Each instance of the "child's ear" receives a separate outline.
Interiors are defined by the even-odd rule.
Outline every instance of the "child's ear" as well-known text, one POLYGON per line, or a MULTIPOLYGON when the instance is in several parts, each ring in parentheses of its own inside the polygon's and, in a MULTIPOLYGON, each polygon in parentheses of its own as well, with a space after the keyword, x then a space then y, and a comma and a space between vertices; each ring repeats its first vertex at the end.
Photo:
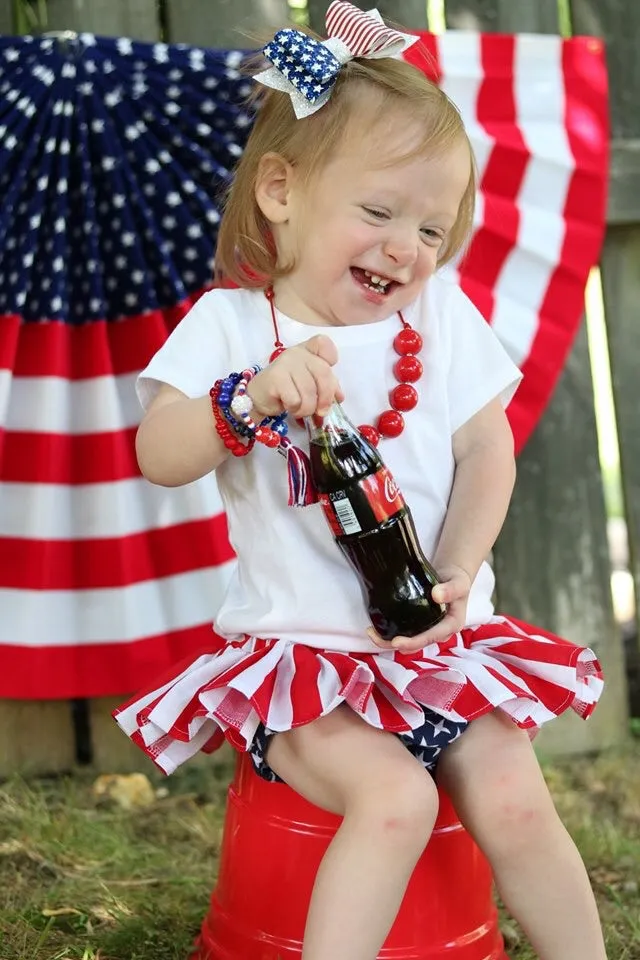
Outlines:
POLYGON ((277 153, 267 153, 261 157, 258 167, 255 186, 256 201, 267 221, 276 224, 287 222, 289 216, 289 198, 293 174, 293 169, 290 163, 277 153))

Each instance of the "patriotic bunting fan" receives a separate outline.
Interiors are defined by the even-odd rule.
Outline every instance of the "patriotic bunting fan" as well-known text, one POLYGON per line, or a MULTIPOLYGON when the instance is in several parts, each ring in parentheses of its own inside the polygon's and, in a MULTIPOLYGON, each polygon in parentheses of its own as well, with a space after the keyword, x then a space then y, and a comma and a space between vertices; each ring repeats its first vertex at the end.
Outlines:
POLYGON ((584 291, 590 269, 596 264, 604 235, 609 141, 606 67, 602 40, 591 37, 563 38, 550 35, 495 35, 453 30, 439 36, 425 34, 404 56, 434 77, 460 109, 473 145, 479 171, 479 190, 474 237, 458 270, 459 283, 481 311, 525 376, 508 412, 519 452, 543 413, 579 327, 584 306, 584 291))
MULTIPOLYGON (((0 659, 0 697, 33 698, 123 694, 145 684, 154 673, 212 643, 211 623, 233 559, 214 479, 174 490, 156 488, 140 478, 132 445, 140 414, 134 392, 135 377, 199 293, 210 283, 222 194, 252 122, 244 105, 249 84, 239 71, 241 53, 82 36, 65 38, 0 38, 0 659)), ((603 231, 607 158, 606 79, 599 40, 490 36, 457 32, 437 37, 426 35, 405 56, 435 75, 461 109, 478 156, 481 189, 475 233, 465 260, 457 265, 462 286, 484 313, 526 376, 510 412, 519 448, 541 415, 579 325, 587 273, 597 259, 603 231)))

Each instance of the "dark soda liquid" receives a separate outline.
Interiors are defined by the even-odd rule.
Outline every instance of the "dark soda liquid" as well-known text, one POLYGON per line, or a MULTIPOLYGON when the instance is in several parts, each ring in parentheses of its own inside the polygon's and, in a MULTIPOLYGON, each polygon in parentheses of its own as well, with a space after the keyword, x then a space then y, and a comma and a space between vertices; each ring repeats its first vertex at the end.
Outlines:
POLYGON ((376 450, 358 435, 346 434, 342 437, 335 434, 325 440, 313 440, 310 445, 311 472, 316 489, 322 494, 344 493, 359 531, 336 535, 336 542, 358 576, 371 622, 380 636, 389 641, 398 635, 413 636, 430 628, 444 617, 446 610, 432 599, 432 588, 439 582, 436 573, 420 549, 410 511, 406 505, 381 522, 374 515, 362 481, 385 468, 376 450))
POLYGON ((432 598, 432 589, 439 581, 431 566, 423 555, 417 542, 412 518, 406 509, 402 513, 387 521, 377 530, 367 534, 345 536, 337 539, 338 545, 359 576, 371 622, 382 639, 390 641, 397 636, 410 637, 425 631, 442 620, 446 612, 432 598))

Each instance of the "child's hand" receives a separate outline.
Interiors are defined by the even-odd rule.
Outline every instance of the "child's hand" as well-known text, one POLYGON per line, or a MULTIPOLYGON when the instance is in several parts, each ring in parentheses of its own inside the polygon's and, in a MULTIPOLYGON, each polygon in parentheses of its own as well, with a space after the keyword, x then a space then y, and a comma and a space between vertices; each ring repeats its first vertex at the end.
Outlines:
POLYGON ((344 395, 332 369, 338 359, 337 347, 328 336, 316 335, 303 343, 287 349, 272 363, 253 378, 248 385, 247 391, 253 402, 258 414, 273 416, 286 410, 299 419, 314 414, 325 416, 334 400, 343 401, 344 395))
POLYGON ((377 645, 385 649, 393 649, 405 653, 417 651, 432 643, 440 642, 457 632, 464 626, 466 619, 467 603, 472 581, 469 575, 463 568, 454 565, 438 570, 438 575, 441 581, 433 590, 433 598, 436 602, 447 604, 447 613, 441 621, 429 630, 409 638, 398 636, 389 643, 381 639, 373 629, 368 631, 371 638, 377 645))

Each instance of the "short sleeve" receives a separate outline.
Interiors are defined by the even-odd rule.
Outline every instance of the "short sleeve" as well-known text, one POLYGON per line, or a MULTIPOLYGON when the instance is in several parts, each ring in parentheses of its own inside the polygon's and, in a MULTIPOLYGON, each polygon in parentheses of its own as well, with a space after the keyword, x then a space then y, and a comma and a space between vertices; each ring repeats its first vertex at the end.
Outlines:
POLYGON ((229 369, 229 346, 224 323, 227 307, 224 296, 219 296, 220 291, 214 290, 203 294, 175 328, 138 377, 136 383, 136 393, 141 404, 146 411, 162 384, 167 384, 179 390, 192 399, 206 395, 217 378, 226 375, 229 369))
POLYGON ((498 397, 505 409, 513 397, 522 378, 522 374, 483 317, 459 286, 450 285, 448 305, 444 318, 450 338, 450 361, 447 381, 451 429, 452 435, 488 403, 498 397))

